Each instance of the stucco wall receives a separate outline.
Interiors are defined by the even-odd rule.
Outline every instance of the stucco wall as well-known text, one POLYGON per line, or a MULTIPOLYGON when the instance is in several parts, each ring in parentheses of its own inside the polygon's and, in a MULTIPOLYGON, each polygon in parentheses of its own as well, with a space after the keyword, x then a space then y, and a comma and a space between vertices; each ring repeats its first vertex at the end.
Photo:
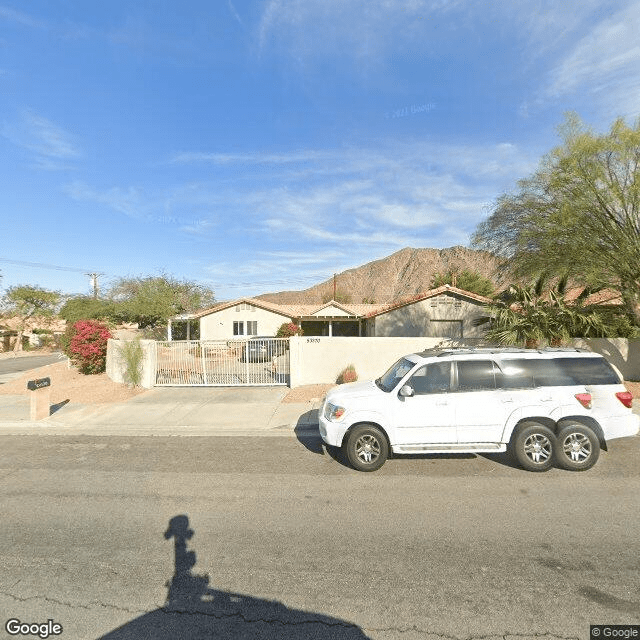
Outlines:
MULTIPOLYGON (((442 344, 450 344, 448 340, 440 338, 382 337, 369 338, 361 337, 296 337, 290 339, 290 364, 291 370, 290 387, 294 387, 307 384, 335 382, 338 375, 348 364, 353 364, 360 379, 374 379, 380 376, 400 357, 409 353, 419 351, 442 344)), ((473 346, 479 342, 471 340, 462 342, 456 341, 457 345, 473 346)))
MULTIPOLYGON (((360 380, 377 378, 402 355, 445 344, 449 342, 439 338, 426 338, 378 337, 374 338, 354 337, 302 337, 290 338, 291 387, 317 383, 333 383, 341 371, 350 364, 354 365, 360 380)), ((640 381, 640 339, 590 339, 573 341, 574 346, 589 349, 606 357, 622 374, 625 380, 640 381)), ((125 365, 119 349, 124 341, 109 339, 107 354, 107 374, 113 381, 124 383, 125 365)), ((144 353, 142 387, 149 388, 154 386, 156 343, 150 340, 140 340, 144 353)), ((470 339, 455 342, 456 346, 474 346, 483 341, 470 339)))
MULTIPOLYGON (((129 341, 109 339, 107 346, 106 373, 111 380, 120 383, 125 383, 126 365, 121 350, 122 346, 129 341)), ((146 388, 150 388, 155 385, 156 353, 156 341, 152 340, 141 340, 139 341, 143 351, 141 387, 146 388)))
MULTIPOLYGON (((404 338, 400 337, 350 338, 330 337, 308 338, 303 337, 293 337, 290 342, 291 366, 291 387, 309 384, 334 382, 341 371, 350 364, 354 365, 360 380, 377 378, 383 373, 401 356, 440 345, 454 344, 458 346, 474 346, 486 343, 481 339, 470 339, 450 341, 440 338, 404 338)), ((601 354, 619 370, 625 380, 640 381, 640 339, 621 339, 586 339, 573 341, 573 346, 588 349, 601 354)))
POLYGON ((383 337, 418 337, 423 336, 438 337, 447 335, 445 326, 439 322, 446 321, 455 321, 461 328, 463 339, 472 338, 481 338, 487 326, 474 326, 474 320, 487 316, 486 310, 481 304, 472 302, 453 293, 447 293, 395 309, 375 317, 373 335, 383 337))
POLYGON ((257 336, 274 336, 280 326, 285 322, 289 322, 291 318, 253 306, 253 310, 245 309, 237 310, 239 306, 235 306, 212 313, 200 319, 200 340, 229 339, 234 337, 232 324, 236 321, 244 321, 245 337, 247 333, 247 321, 257 321, 257 336))

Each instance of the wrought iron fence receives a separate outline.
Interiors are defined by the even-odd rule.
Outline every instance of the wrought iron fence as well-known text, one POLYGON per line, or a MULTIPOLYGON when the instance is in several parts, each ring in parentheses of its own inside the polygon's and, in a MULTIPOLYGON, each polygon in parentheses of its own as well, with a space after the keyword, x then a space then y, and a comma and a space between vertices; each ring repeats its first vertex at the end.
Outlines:
POLYGON ((155 380, 156 386, 198 386, 289 385, 289 340, 285 338, 244 338, 246 339, 190 341, 157 341, 156 346, 156 371, 155 380))

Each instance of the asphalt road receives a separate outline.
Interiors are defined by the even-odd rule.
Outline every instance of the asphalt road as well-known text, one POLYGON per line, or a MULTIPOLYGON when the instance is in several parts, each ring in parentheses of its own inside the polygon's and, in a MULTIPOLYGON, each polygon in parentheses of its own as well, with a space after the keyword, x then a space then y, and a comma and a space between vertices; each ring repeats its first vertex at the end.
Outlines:
POLYGON ((356 473, 323 449, 317 439, 273 438, 111 438, 75 438, 0 436, 0 565, 0 610, 6 618, 63 625, 62 639, 79 639, 318 638, 420 639, 425 638, 589 638, 589 624, 640 624, 640 437, 616 441, 593 469, 582 474, 553 470, 544 474, 527 473, 511 464, 507 456, 473 456, 394 458, 375 474, 356 473))
POLYGON ((0 383, 5 379, 9 379, 16 374, 60 361, 62 354, 55 352, 47 355, 24 356, 14 357, 8 356, 0 359, 0 383))

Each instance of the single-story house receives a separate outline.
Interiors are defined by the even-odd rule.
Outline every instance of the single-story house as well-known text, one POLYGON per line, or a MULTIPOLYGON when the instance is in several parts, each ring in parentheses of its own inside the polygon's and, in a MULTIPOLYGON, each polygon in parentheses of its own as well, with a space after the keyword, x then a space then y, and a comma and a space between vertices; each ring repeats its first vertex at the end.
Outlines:
POLYGON ((212 340, 251 336, 273 336, 283 323, 294 323, 302 327, 305 336, 435 337, 474 338, 482 336, 487 326, 478 326, 476 321, 487 316, 484 306, 492 301, 488 298, 449 285, 445 285, 403 300, 388 304, 348 304, 334 301, 313 305, 283 305, 252 298, 243 298, 219 304, 196 313, 177 316, 168 322, 168 339, 191 339, 212 340))

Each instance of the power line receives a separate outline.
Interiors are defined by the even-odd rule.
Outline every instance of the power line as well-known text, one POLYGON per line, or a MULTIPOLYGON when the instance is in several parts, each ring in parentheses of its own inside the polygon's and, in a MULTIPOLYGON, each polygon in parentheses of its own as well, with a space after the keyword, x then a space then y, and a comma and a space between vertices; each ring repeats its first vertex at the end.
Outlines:
POLYGON ((21 266, 25 266, 39 268, 73 272, 86 273, 89 269, 82 269, 57 265, 53 265, 45 263, 41 263, 22 261, 0 258, 0 262, 21 266))

